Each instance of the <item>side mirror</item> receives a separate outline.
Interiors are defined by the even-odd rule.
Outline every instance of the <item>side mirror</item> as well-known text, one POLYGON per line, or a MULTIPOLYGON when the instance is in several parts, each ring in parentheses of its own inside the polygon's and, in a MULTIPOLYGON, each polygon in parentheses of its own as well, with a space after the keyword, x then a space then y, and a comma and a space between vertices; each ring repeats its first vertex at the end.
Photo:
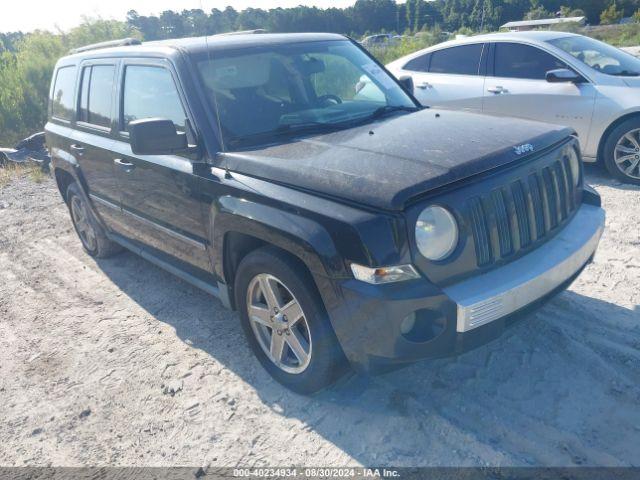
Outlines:
POLYGON ((188 146, 186 133, 181 133, 177 132, 174 124, 171 120, 158 118, 147 118, 133 121, 129 123, 128 128, 132 152, 137 155, 165 155, 177 153, 186 150, 188 146))
POLYGON ((550 83, 580 83, 583 79, 580 75, 573 71, 565 68, 566 69, 557 69, 546 72, 546 81, 550 83))
POLYGON ((414 85, 413 78, 410 76, 401 76, 398 81, 405 91, 406 91, 411 94, 413 94, 414 90, 414 85))

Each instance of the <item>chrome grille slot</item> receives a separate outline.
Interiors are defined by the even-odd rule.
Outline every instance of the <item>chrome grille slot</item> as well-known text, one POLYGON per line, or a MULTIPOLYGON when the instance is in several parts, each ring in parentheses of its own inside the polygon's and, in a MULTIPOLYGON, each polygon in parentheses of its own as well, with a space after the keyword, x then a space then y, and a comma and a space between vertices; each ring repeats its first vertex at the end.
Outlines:
POLYGON ((575 187, 574 182, 572 176, 568 158, 564 156, 561 163, 564 174, 567 190, 567 206, 568 212, 574 211, 575 207, 575 187))
POLYGON ((503 190, 499 189, 493 191, 491 195, 493 203, 493 207, 496 218, 496 222, 498 237, 500 256, 504 257, 508 255, 512 252, 512 241, 510 229, 510 224, 507 209, 505 203, 503 190))
POLYGON ((563 220, 567 218, 568 214, 567 200, 567 190, 566 179, 561 161, 554 164, 553 170, 555 179, 557 186, 557 190, 559 194, 560 215, 563 220))
POLYGON ((543 187, 546 199, 546 211, 548 212, 550 228, 551 229, 555 228, 558 224, 558 214, 557 191, 557 186, 555 183, 549 167, 546 167, 542 173, 543 187))
POLYGON ((469 209, 471 213, 471 222, 478 265, 484 265, 490 263, 492 259, 490 240, 485 213, 480 199, 476 197, 469 201, 469 209))
POLYGON ((525 198, 522 182, 518 181, 512 184, 512 192, 515 208, 521 247, 524 247, 530 244, 531 240, 529 218, 528 209, 525 198))
POLYGON ((532 208, 535 219, 536 235, 536 239, 543 238, 546 232, 545 225, 545 221, 544 206, 540 190, 538 175, 532 174, 529 178, 529 189, 531 197, 532 208))

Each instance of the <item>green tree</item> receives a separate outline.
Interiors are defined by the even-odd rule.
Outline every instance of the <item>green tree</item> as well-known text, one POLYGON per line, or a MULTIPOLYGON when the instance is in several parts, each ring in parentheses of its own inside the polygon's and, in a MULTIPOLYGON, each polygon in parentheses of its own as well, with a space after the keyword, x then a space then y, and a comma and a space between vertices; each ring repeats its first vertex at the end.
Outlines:
POLYGON ((622 10, 617 8, 615 1, 610 6, 603 11, 600 16, 600 23, 604 25, 610 25, 619 23, 622 18, 624 14, 622 10))
POLYGON ((524 20, 535 20, 552 18, 554 15, 543 7, 544 6, 540 5, 528 11, 525 15, 524 20))
POLYGON ((54 65, 59 58, 67 53, 71 48, 112 39, 140 35, 135 29, 126 23, 117 21, 85 18, 79 26, 67 32, 59 32, 55 33, 38 31, 22 36, 14 45, 15 51, 5 51, 0 54, 0 144, 11 144, 32 133, 42 130, 45 123, 49 88, 54 65))

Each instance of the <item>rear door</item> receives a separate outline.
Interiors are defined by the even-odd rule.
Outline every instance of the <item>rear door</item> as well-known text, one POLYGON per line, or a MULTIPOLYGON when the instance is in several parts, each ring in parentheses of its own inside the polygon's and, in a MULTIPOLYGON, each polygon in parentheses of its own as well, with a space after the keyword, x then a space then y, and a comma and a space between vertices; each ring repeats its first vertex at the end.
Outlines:
POLYGON ((111 149, 113 144, 114 108, 117 66, 117 61, 110 59, 85 61, 81 62, 77 98, 77 111, 73 141, 71 148, 77 159, 88 188, 88 193, 96 210, 110 229, 117 229, 121 219, 115 208, 120 202, 112 159, 111 149))
POLYGON ((546 73, 552 69, 569 68, 565 62, 536 46, 512 42, 496 42, 492 47, 492 54, 486 84, 484 104, 484 112, 492 115, 511 116, 570 126, 577 131, 581 142, 584 146, 588 138, 591 121, 595 104, 596 91, 593 85, 587 81, 580 83, 550 83, 546 81, 546 73))
POLYGON ((476 43, 445 48, 428 53, 411 60, 398 72, 398 76, 408 75, 412 76, 414 83, 414 94, 421 104, 426 106, 443 107, 476 111, 481 111, 484 88, 484 57, 485 43, 476 43))
POLYGON ((48 114, 48 121, 45 127, 46 142, 53 161, 61 161, 77 164, 77 156, 70 150, 73 143, 76 101, 77 64, 60 65, 55 72, 50 91, 48 114))
MULTIPOLYGON (((206 246, 207 231, 198 190, 198 177, 194 175, 193 159, 186 155, 135 155, 131 149, 127 127, 130 121, 148 118, 163 118, 172 120, 178 131, 186 131, 189 116, 178 77, 169 61, 162 59, 123 59, 118 85, 119 111, 117 138, 113 145, 112 163, 115 169, 120 191, 121 205, 126 222, 124 235, 130 239, 141 243, 155 255, 167 255, 206 271, 211 269, 206 246)), ((190 139, 190 143, 195 143, 195 139, 190 139)))

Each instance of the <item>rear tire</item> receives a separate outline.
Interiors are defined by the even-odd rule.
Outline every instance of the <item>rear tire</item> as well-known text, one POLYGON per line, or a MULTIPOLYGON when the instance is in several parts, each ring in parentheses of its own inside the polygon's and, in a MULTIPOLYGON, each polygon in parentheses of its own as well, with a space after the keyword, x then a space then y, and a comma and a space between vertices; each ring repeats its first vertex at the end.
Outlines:
POLYGON ((609 135, 606 140, 603 151, 604 159, 604 164, 611 176, 623 182, 638 185, 640 185, 640 118, 631 118, 618 125, 609 135))
POLYGON ((265 247, 252 252, 243 259, 237 271, 235 282, 235 300, 240 314, 242 326, 250 346, 259 361, 275 380, 295 392, 302 394, 311 394, 331 385, 348 370, 347 362, 341 349, 311 276, 297 261, 275 248, 265 247))
POLYGON ((106 233, 93 214, 92 210, 81 193, 77 183, 71 183, 67 189, 66 198, 72 221, 77 234, 80 239, 84 249, 90 256, 97 258, 108 258, 122 251, 122 247, 109 239, 106 233))

